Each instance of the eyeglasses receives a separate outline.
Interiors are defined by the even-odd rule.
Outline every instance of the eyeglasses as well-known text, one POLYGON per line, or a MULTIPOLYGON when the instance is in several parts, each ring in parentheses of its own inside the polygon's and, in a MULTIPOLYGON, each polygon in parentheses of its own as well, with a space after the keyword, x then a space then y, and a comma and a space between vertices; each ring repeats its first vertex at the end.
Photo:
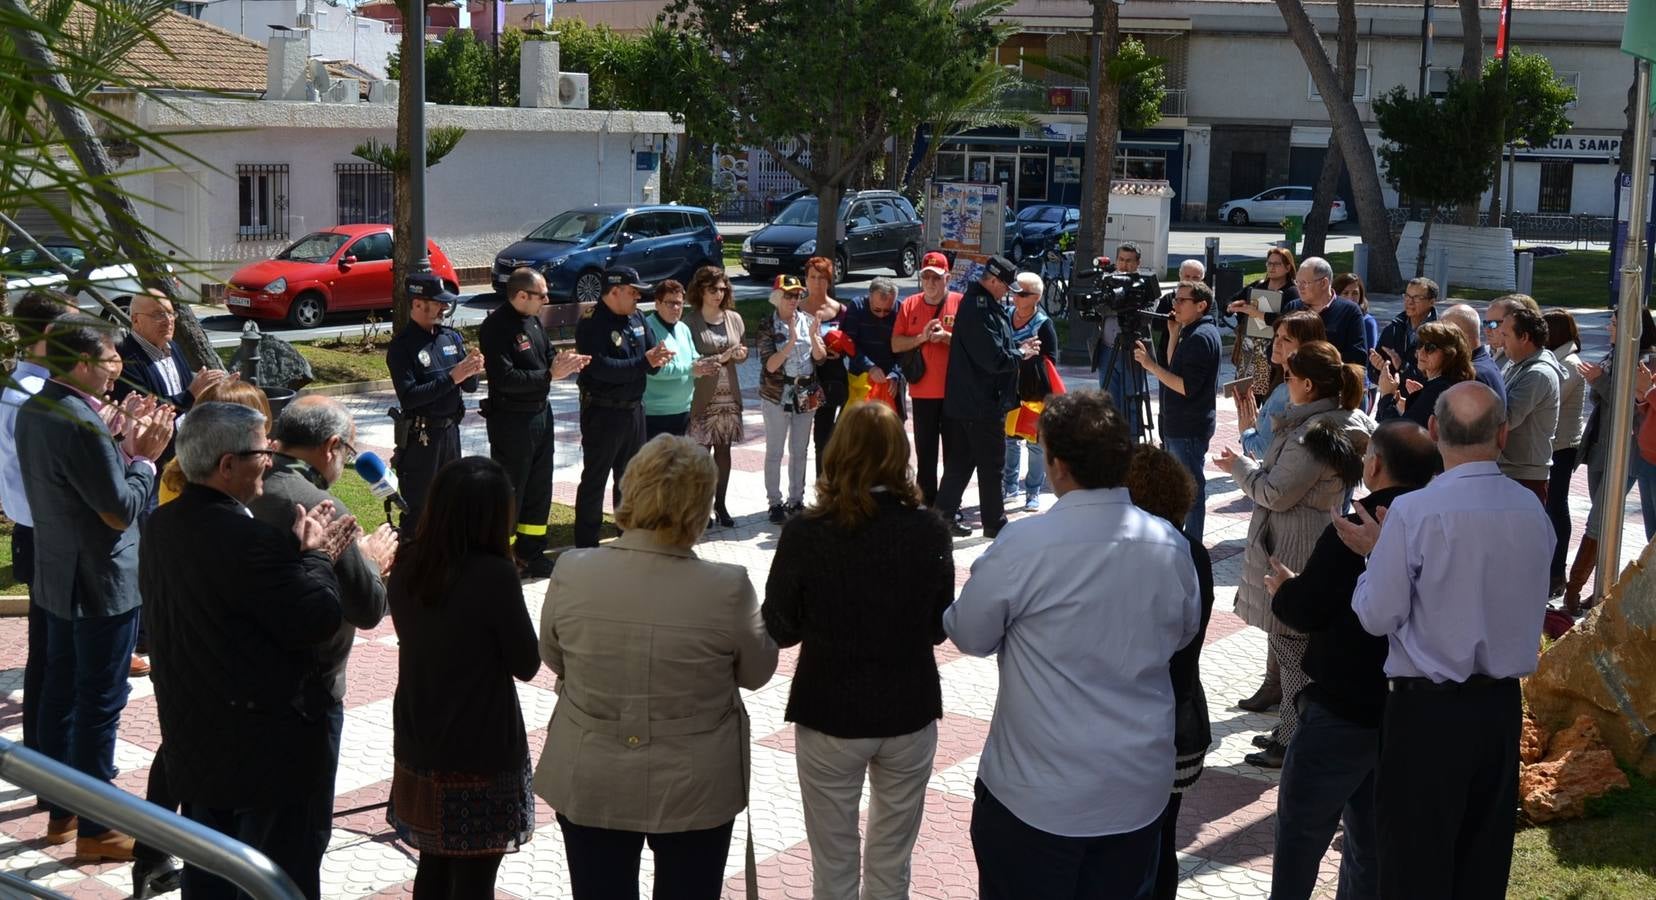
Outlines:
POLYGON ((1417 344, 1417 349, 1421 351, 1432 352, 1443 352, 1445 348, 1437 344, 1425 342, 1421 342, 1417 344))
POLYGON ((1423 294, 1415 294, 1405 293, 1405 301, 1422 302, 1430 302, 1431 298, 1423 294))
POLYGON ((143 315, 154 320, 163 322, 176 320, 178 316, 177 312, 163 311, 157 311, 155 312, 147 313, 143 315))
POLYGON ((264 449, 250 449, 231 452, 229 455, 245 458, 247 457, 264 456, 268 457, 273 455, 276 451, 272 449, 266 448, 264 449))
POLYGON ((1271 258, 1266 261, 1267 267, 1285 267, 1287 264, 1282 260, 1275 258, 1271 258))
POLYGON ((1483 327, 1487 330, 1493 331, 1498 329, 1505 320, 1503 319, 1489 319, 1484 322, 1483 327))
POLYGON ((1296 286, 1303 287, 1309 286, 1328 279, 1322 277, 1311 279, 1310 280, 1296 279, 1295 282, 1296 286))
POLYGON ((525 293, 532 297, 540 298, 544 299, 549 298, 549 292, 543 291, 525 291, 525 293))
POLYGON ((358 456, 358 452, 351 443, 341 438, 341 445, 346 452, 344 463, 347 466, 353 465, 358 456))

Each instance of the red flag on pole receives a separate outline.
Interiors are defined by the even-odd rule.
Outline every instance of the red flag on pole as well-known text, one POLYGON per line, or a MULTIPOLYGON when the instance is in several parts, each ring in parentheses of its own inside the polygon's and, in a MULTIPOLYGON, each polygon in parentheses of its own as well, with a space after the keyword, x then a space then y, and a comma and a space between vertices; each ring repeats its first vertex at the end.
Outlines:
POLYGON ((1511 0, 1501 0, 1500 14, 1495 53, 1495 58, 1503 61, 1506 57, 1509 38, 1511 7, 1511 0))

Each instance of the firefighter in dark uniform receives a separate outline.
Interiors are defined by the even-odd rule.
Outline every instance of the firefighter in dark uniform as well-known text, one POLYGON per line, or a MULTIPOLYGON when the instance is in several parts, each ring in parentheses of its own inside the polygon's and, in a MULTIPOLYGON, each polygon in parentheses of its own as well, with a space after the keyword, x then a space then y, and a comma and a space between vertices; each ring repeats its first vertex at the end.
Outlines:
POLYGON ((489 314, 480 327, 479 340, 489 384, 488 396, 479 406, 485 418, 491 457, 504 467, 513 485, 517 506, 514 553, 525 577, 548 578, 553 566, 544 556, 552 490, 554 427, 549 399, 550 382, 580 371, 586 359, 569 350, 554 355, 538 314, 549 298, 544 277, 529 268, 514 270, 505 287, 506 302, 489 314))
POLYGON ((460 332, 441 323, 447 309, 460 298, 445 289, 440 279, 432 273, 418 273, 408 276, 405 283, 412 302, 409 324, 394 337, 387 350, 387 364, 399 405, 392 413, 396 437, 392 465, 398 476, 400 491, 409 508, 400 519, 404 539, 413 536, 427 491, 438 469, 461 456, 459 426, 465 411, 462 392, 475 392, 484 367, 481 353, 475 349, 468 353, 460 332))
POLYGON ((620 482, 626 466, 644 441, 645 419, 642 403, 647 377, 675 355, 662 341, 651 347, 644 317, 636 310, 641 293, 650 289, 631 267, 615 267, 604 271, 604 292, 600 300, 584 313, 576 329, 576 350, 592 359, 579 377, 583 458, 583 470, 577 493, 574 534, 576 547, 597 547, 602 520, 603 492, 610 475, 614 474, 618 503, 620 482))

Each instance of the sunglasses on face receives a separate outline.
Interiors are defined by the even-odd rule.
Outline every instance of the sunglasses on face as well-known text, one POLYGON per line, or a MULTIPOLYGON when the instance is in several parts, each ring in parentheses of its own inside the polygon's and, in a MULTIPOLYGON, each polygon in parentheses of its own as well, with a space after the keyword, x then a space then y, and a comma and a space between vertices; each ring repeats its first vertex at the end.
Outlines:
POLYGON ((1487 330, 1494 331, 1498 329, 1505 320, 1503 319, 1489 319, 1484 322, 1484 328, 1487 330))
POLYGON ((1442 352, 1445 347, 1432 343, 1422 342, 1417 345, 1417 350, 1428 352, 1442 352))

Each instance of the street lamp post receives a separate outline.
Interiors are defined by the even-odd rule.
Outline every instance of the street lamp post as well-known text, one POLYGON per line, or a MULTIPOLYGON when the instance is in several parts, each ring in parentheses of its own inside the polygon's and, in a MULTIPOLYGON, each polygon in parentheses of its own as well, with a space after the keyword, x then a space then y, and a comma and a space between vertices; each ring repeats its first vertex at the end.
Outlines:
POLYGON ((405 28, 417 29, 412 43, 416 52, 406 54, 401 90, 411 93, 408 157, 409 164, 408 187, 411 210, 409 233, 401 237, 412 242, 415 252, 413 272, 431 272, 426 237, 425 194, 426 159, 425 86, 425 0, 405 0, 405 28))

